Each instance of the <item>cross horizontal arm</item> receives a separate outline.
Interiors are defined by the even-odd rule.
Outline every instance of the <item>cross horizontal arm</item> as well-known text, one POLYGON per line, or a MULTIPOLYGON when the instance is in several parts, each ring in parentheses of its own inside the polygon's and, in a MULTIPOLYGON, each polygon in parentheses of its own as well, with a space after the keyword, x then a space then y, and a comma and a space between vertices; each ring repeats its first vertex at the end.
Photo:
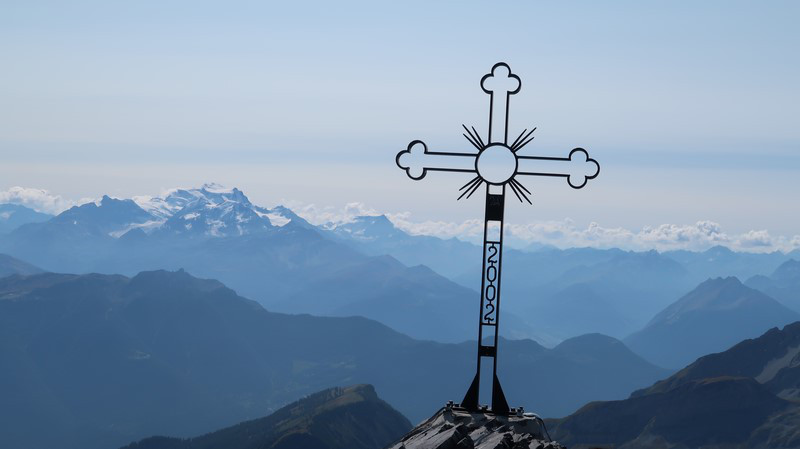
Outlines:
POLYGON ((517 175, 542 176, 566 177, 570 186, 576 189, 583 188, 589 179, 594 179, 599 173, 599 165, 595 160, 590 158, 587 152, 581 148, 576 148, 572 150, 567 158, 517 156, 518 164, 517 175))
POLYGON ((424 142, 418 140, 414 140, 408 145, 407 149, 398 153, 396 157, 396 162, 399 167, 404 170, 411 179, 418 180, 422 179, 428 171, 471 172, 475 173, 476 169, 475 165, 477 154, 473 153, 430 152, 424 142))

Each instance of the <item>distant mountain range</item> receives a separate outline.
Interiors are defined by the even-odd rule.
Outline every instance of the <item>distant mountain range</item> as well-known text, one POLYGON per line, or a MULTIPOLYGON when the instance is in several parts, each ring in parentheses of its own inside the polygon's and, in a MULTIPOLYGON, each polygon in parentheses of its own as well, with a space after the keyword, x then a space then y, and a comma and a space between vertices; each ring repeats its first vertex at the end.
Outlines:
POLYGON ((795 250, 788 254, 779 252, 763 253, 737 252, 723 246, 716 246, 702 252, 682 251, 669 251, 662 253, 682 265, 693 275, 694 279, 698 281, 710 278, 733 276, 739 279, 746 279, 757 274, 770 274, 780 265, 793 257, 800 257, 800 249, 795 250))
POLYGON ((754 448, 800 448, 800 331, 800 321, 780 329, 774 328, 755 339, 743 341, 726 351, 702 357, 676 374, 648 388, 635 392, 626 400, 590 403, 567 418, 550 421, 553 437, 572 447, 617 447, 622 448, 661 447, 718 449, 739 447, 754 448))
MULTIPOLYGON (((13 275, 0 280, 0 397, 1 447, 28 448, 62 447, 86 449, 116 447, 153 434, 187 437, 265 415, 302 396, 337 385, 371 383, 386 400, 416 423, 450 399, 460 401, 474 373, 475 343, 447 344, 415 340, 365 318, 326 318, 268 312, 255 302, 243 298, 217 281, 197 279, 184 272, 153 271, 130 278, 119 275, 79 275, 47 273, 27 276, 13 275)), ((499 372, 507 395, 512 402, 548 416, 564 416, 589 400, 620 398, 670 373, 639 358, 616 339, 599 335, 589 335, 568 340, 550 350, 530 340, 500 340, 499 372)))
POLYGON ((328 389, 308 396, 284 407, 269 416, 245 422, 200 436, 186 439, 163 437, 151 437, 129 445, 123 449, 344 449, 381 449, 401 437, 411 429, 411 423, 387 403, 379 399, 373 387, 369 385, 358 385, 352 387, 328 389))
POLYGON ((48 214, 38 212, 24 206, 13 204, 0 204, 0 234, 9 232, 24 224, 41 222, 49 220, 53 216, 48 214))
MULTIPOLYGON (((406 267, 388 256, 369 257, 360 253, 284 208, 266 209, 253 205, 239 189, 226 190, 208 184, 199 189, 175 190, 164 198, 139 199, 139 203, 105 197, 98 202, 72 208, 45 222, 25 224, 0 239, 2 251, 56 272, 123 274, 130 275, 149 269, 187 269, 202 276, 220 279, 242 293, 277 311, 338 316, 359 315, 377 319, 394 328, 417 338, 451 342, 464 341, 475 336, 474 315, 478 294, 423 267, 406 267)), ((530 335, 527 329, 514 328, 512 319, 508 330, 515 335, 530 335)))
POLYGON ((5 254, 0 254, 0 278, 12 275, 28 275, 41 273, 44 271, 28 263, 5 254))
MULTIPOLYGON (((474 337, 474 312, 478 300, 480 247, 463 241, 407 234, 384 216, 362 216, 349 223, 313 226, 286 207, 263 208, 252 203, 242 191, 208 184, 196 189, 175 189, 160 197, 136 197, 130 201, 107 197, 70 209, 55 217, 31 219, 0 238, 0 251, 54 272, 123 274, 131 276, 143 270, 184 268, 197 275, 217 279, 274 311, 335 316, 361 315, 378 320, 415 338, 457 343, 474 337)), ((719 246, 703 252, 675 251, 662 253, 583 248, 560 250, 539 245, 531 250, 504 250, 503 297, 504 335, 513 338, 532 338, 550 347, 567 338, 589 333, 602 333, 621 339, 641 329, 660 311, 710 277, 734 275, 758 283, 793 256, 780 253, 760 254, 738 253, 719 246)), ((787 293, 776 299, 790 303, 794 284, 777 284, 768 294, 787 293)))
POLYGON ((734 277, 711 279, 706 281, 655 316, 644 328, 625 339, 626 344, 652 362, 667 367, 680 367, 703 355, 724 350, 744 339, 755 337, 775 326, 782 326, 800 319, 800 314, 794 312, 763 293, 745 286, 734 277))
POLYGON ((752 288, 760 290, 779 301, 796 312, 800 313, 800 261, 792 259, 785 262, 781 265, 769 276, 760 275, 754 276, 747 280, 745 284, 752 288))
MULTIPOLYGON (((207 184, 197 189, 175 189, 161 198, 114 199, 107 196, 51 217, 17 206, 0 208, 0 262, 0 405, 0 418, 10 430, 0 432, 0 447, 116 447, 140 437, 158 434, 185 437, 262 416, 299 397, 336 385, 371 383, 391 403, 416 422, 449 399, 459 400, 473 373, 477 277, 480 248, 467 242, 407 234, 383 217, 359 217, 350 223, 315 226, 281 206, 269 209, 252 204, 242 191, 207 184), (216 278, 259 303, 245 299, 218 282, 193 278, 180 268, 202 277, 216 278)), ((564 416, 589 400, 618 399, 670 373, 656 365, 676 368, 798 318, 800 271, 795 253, 746 254, 719 247, 702 252, 639 252, 582 248, 562 250, 538 246, 528 251, 510 249, 504 252, 504 337, 535 339, 554 347, 549 350, 533 340, 501 340, 500 372, 507 397, 546 416, 564 416)), ((755 423, 776 419, 772 432, 798 417, 781 414, 794 380, 781 367, 788 359, 768 365, 785 374, 741 379, 699 378, 675 388, 588 409, 561 423, 570 442, 599 422, 612 430, 597 435, 634 446, 670 440, 662 426, 684 423, 678 404, 714 400, 715 391, 742 396, 742 416, 755 423), (632 412, 649 430, 632 426, 622 437, 604 418, 632 412), (786 388, 778 392, 772 387, 781 381, 786 388)), ((753 438, 754 428, 743 426, 735 438, 753 438)), ((679 440, 690 446, 704 439, 700 434, 679 440)))
POLYGON ((479 246, 453 238, 447 239, 421 235, 411 235, 399 229, 384 215, 378 216, 359 216, 349 223, 325 225, 323 228, 349 246, 368 255, 390 255, 406 265, 425 265, 448 278, 459 281, 463 280, 462 285, 479 290, 481 250, 479 246))
MULTIPOLYGON (((539 245, 530 250, 504 249, 503 278, 504 309, 520 317, 545 340, 556 341, 589 332, 601 332, 620 338, 640 329, 661 310, 709 278, 735 276, 745 279, 756 274, 769 274, 793 255, 776 252, 764 254, 735 252, 719 245, 702 252, 680 251, 659 252, 655 251, 638 252, 609 249, 577 248, 562 250, 539 245)), ((356 218, 353 222, 330 228, 332 232, 356 249, 371 255, 390 254, 406 265, 423 264, 466 287, 479 289, 480 247, 454 239, 446 240, 428 236, 409 235, 396 227, 384 216, 356 218)))

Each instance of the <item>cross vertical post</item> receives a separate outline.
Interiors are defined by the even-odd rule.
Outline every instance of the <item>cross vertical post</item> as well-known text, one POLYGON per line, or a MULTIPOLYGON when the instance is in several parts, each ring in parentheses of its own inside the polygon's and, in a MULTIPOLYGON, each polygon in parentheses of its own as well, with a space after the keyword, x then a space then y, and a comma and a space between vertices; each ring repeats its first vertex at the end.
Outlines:
MULTIPOLYGON (((503 238, 503 224, 505 200, 505 181, 501 175, 496 178, 487 180, 485 206, 481 292, 479 312, 477 366, 475 376, 461 404, 462 407, 472 410, 478 409, 481 369, 483 358, 490 358, 492 363, 492 373, 491 408, 495 413, 508 414, 509 407, 497 375, 497 358, 499 334, 500 297, 503 238), (490 342, 484 342, 484 330, 490 331, 490 342)), ((510 96, 518 93, 522 85, 518 76, 512 74, 508 65, 501 63, 495 65, 490 73, 481 78, 481 87, 490 97, 489 132, 488 137, 489 149, 495 144, 507 149, 508 117, 510 96)), ((480 155, 476 164, 481 162, 480 155)))
POLYGON ((482 274, 479 315, 477 362, 476 373, 460 405, 467 410, 476 411, 480 409, 479 400, 482 358, 490 358, 492 363, 491 411, 496 414, 507 414, 511 411, 497 375, 497 364, 504 215, 506 186, 510 189, 520 202, 524 200, 532 204, 528 196, 532 193, 516 179, 517 175, 532 176, 565 177, 570 186, 576 189, 584 187, 589 179, 595 178, 599 173, 599 164, 581 148, 572 149, 568 157, 519 156, 516 152, 533 140, 532 134, 535 129, 522 131, 512 144, 508 145, 508 120, 510 96, 518 93, 521 87, 520 78, 512 73, 508 65, 502 62, 493 65, 491 72, 481 79, 481 89, 490 96, 489 129, 486 143, 475 129, 464 126, 464 136, 478 152, 430 152, 421 140, 412 141, 405 150, 398 153, 396 163, 411 179, 420 180, 430 171, 442 171, 472 173, 477 175, 461 187, 459 199, 471 197, 481 186, 486 185, 484 232, 482 251, 482 274), (490 332, 485 339, 484 332, 490 332))

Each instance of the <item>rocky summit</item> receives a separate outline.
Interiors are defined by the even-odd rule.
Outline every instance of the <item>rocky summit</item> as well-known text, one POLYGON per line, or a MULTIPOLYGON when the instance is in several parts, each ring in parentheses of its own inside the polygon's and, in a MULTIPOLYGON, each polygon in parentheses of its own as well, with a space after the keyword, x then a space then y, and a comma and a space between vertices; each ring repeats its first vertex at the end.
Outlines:
POLYGON ((550 440, 543 424, 538 417, 527 414, 504 416, 485 412, 471 412, 457 408, 445 407, 387 449, 565 449, 564 446, 550 440))

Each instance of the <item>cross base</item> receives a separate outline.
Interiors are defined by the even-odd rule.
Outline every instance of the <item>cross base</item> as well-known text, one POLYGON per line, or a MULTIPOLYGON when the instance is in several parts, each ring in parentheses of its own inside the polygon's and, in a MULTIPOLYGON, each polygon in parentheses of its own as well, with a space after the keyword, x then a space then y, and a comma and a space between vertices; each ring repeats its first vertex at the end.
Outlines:
MULTIPOLYGON (((500 415, 510 415, 512 411, 508 404, 498 378, 495 373, 493 376, 492 397, 492 402, 490 410, 492 413, 500 415)), ((479 411, 480 407, 478 400, 480 381, 480 373, 477 372, 466 394, 460 405, 463 408, 469 411, 479 411)))

